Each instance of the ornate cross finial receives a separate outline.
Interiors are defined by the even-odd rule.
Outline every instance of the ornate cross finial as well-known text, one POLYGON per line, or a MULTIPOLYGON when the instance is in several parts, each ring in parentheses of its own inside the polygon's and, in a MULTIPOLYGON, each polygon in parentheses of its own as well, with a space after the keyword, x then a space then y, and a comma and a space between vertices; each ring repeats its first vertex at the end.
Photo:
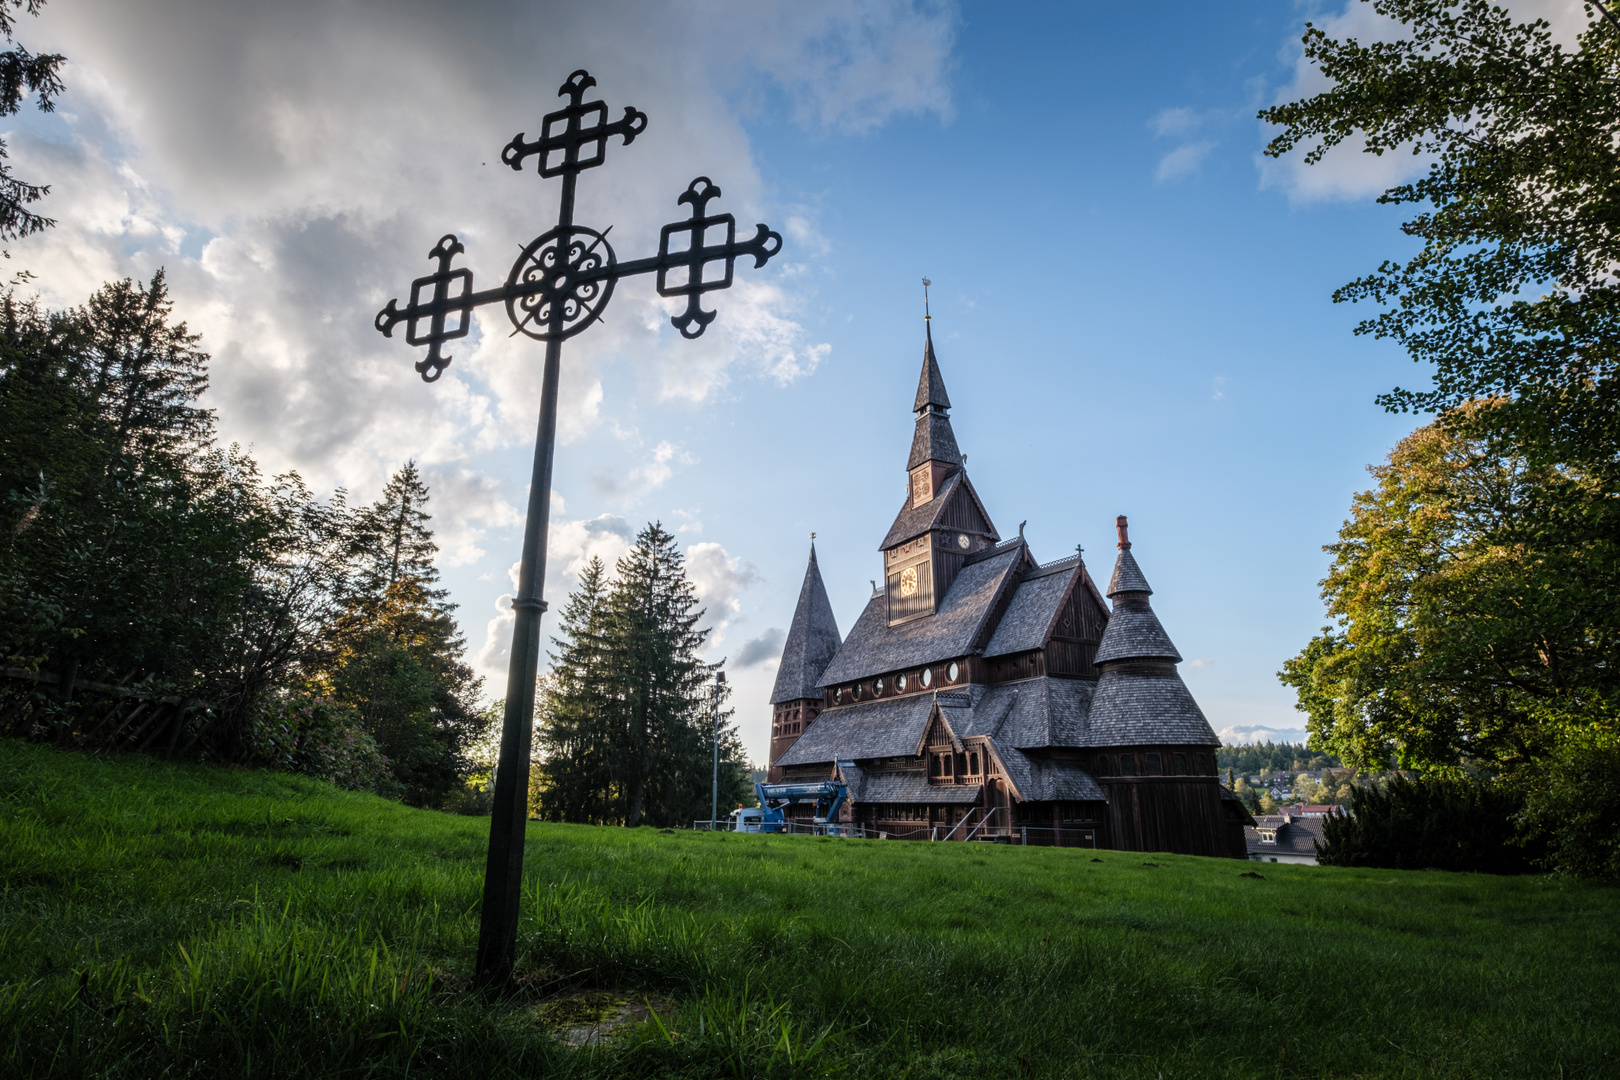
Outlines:
POLYGON ((676 204, 690 206, 689 218, 663 227, 657 255, 620 263, 607 239, 609 228, 599 231, 574 223, 575 191, 580 172, 604 164, 608 141, 618 137, 627 146, 646 130, 647 115, 627 106, 621 118, 610 122, 607 104, 584 97, 596 81, 583 69, 572 73, 558 92, 568 104, 544 116, 538 138, 529 141, 521 132, 501 151, 501 161, 518 172, 532 156, 542 178, 561 178, 556 224, 523 247, 503 285, 474 292, 472 270, 451 265, 466 249, 453 233, 444 235, 430 253, 437 270, 413 282, 406 308, 391 299, 374 320, 375 328, 388 337, 399 322, 406 322, 408 343, 428 349, 416 368, 425 381, 435 381, 450 362, 443 344, 468 335, 474 307, 503 303, 516 333, 546 342, 539 425, 518 580, 500 754, 495 777, 478 946, 477 979, 486 986, 507 982, 512 971, 520 909, 531 739, 539 647, 562 342, 599 320, 619 278, 655 272, 660 297, 686 297, 686 309, 670 321, 685 338, 697 338, 717 316, 700 305, 703 294, 730 286, 736 259, 751 255, 758 269, 782 249, 782 237, 761 223, 752 238, 739 244, 733 215, 709 213, 721 190, 708 177, 695 178, 676 204))
POLYGON ((558 91, 570 104, 543 117, 540 138, 530 141, 520 132, 502 152, 502 161, 519 172, 530 157, 537 157, 540 176, 563 178, 557 225, 523 247, 503 286, 474 292, 470 269, 450 267, 450 259, 466 250, 454 235, 446 235, 429 255, 439 261, 438 271, 412 283, 410 303, 402 311, 394 299, 377 315, 374 326, 388 337, 397 323, 407 321, 409 344, 428 346, 429 353, 416 367, 426 381, 435 381, 452 359, 442 353, 442 343, 468 334, 472 308, 491 303, 504 303, 515 332, 548 343, 573 336, 599 320, 619 278, 653 272, 660 297, 687 299, 685 310, 670 319, 683 338, 698 338, 718 314, 701 306, 702 295, 732 285, 735 260, 750 255, 758 269, 782 249, 782 236, 760 223, 751 239, 738 242, 734 215, 709 213, 709 206, 722 192, 707 176, 694 179, 676 203, 690 206, 689 218, 663 227, 657 256, 620 263, 607 237, 611 228, 600 232, 573 222, 574 190, 579 172, 604 164, 607 142, 617 136, 627 145, 646 129, 647 115, 627 106, 623 118, 609 123, 606 103, 582 99, 595 80, 584 70, 574 72, 558 91))
POLYGON ((921 279, 925 290, 925 322, 931 321, 931 314, 929 308, 929 297, 928 292, 931 282, 929 278, 925 277, 921 279))

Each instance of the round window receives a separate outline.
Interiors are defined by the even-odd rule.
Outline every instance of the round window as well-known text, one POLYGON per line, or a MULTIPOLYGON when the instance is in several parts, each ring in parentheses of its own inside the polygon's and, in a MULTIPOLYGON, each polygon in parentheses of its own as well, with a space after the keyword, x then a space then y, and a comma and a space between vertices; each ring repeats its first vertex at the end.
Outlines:
POLYGON ((965 534, 960 534, 957 538, 957 543, 960 548, 965 549, 970 546, 970 538, 965 534))
POLYGON ((875 680, 873 685, 874 689, 874 696, 879 696, 883 693, 884 687, 884 681, 880 678, 875 680))
POLYGON ((841 702, 843 694, 843 690, 841 687, 834 690, 834 702, 837 703, 841 702))
POLYGON ((861 696, 861 687, 859 683, 852 685, 851 692, 852 700, 859 700, 861 696))
POLYGON ((955 682, 959 675, 959 667, 957 663, 953 662, 947 668, 946 676, 948 682, 955 682))
POLYGON ((904 674, 902 674, 897 677, 896 684, 896 691, 903 692, 907 689, 908 683, 908 677, 904 674))
POLYGON ((924 668, 920 674, 919 679, 921 685, 925 688, 929 687, 932 682, 932 677, 931 668, 924 668))

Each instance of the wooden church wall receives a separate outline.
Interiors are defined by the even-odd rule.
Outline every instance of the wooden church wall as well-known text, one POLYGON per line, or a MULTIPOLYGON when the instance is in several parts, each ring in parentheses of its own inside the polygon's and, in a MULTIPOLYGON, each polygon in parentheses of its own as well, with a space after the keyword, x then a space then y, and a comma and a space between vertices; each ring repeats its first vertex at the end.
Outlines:
POLYGON ((1104 778, 1100 780, 1108 796, 1108 846, 1125 851, 1160 851, 1209 856, 1231 856, 1231 846, 1220 801, 1218 783, 1209 779, 1150 779, 1104 778))

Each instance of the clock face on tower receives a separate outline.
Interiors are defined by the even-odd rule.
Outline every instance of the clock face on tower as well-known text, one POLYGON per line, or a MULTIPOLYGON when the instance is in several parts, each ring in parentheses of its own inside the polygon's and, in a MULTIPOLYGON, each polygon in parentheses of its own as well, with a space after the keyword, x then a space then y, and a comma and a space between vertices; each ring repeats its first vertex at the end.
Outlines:
POLYGON ((903 597, 910 597, 916 594, 918 583, 917 567, 908 567, 900 573, 900 592, 903 597))

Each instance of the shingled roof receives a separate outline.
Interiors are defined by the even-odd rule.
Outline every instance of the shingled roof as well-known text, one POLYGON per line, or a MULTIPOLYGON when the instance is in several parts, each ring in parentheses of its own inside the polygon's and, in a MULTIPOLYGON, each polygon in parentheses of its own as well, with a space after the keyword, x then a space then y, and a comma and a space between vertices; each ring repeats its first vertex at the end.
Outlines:
POLYGON ((787 637, 770 701, 772 704, 821 697, 819 681, 822 672, 840 648, 841 639, 819 569, 813 542, 799 598, 787 637))
POLYGON ((968 654, 978 640, 995 602, 1023 565, 1023 544, 1015 543, 989 557, 965 563, 934 615, 891 626, 887 622, 887 599, 882 593, 872 598, 833 659, 821 676, 822 687, 968 654))
POLYGON ((872 701, 824 710, 806 729, 804 733, 777 761, 776 765, 797 765, 917 754, 933 707, 933 695, 923 694, 872 701))
POLYGON ((1082 567, 1077 555, 1027 572, 1022 577, 1015 594, 983 654, 987 658, 1038 648, 1046 643, 1064 600, 1082 567))
POLYGON ((881 551, 914 538, 938 526, 954 497, 971 499, 993 537, 999 536, 964 469, 959 467, 941 481, 933 499, 914 507, 908 497, 879 547, 881 551))
POLYGON ((1152 591, 1128 547, 1120 551, 1107 593, 1110 598, 1122 592, 1141 592, 1151 595, 1152 591))
POLYGON ((995 739, 990 741, 1017 794, 1025 801, 1051 801, 1062 800, 1107 802, 1107 796, 1086 770, 1078 764, 1052 760, 1013 749, 1003 749, 995 739))
POLYGON ((930 784, 927 777, 920 771, 870 773, 856 765, 841 765, 840 771, 846 783, 849 797, 854 803, 899 804, 976 803, 979 799, 981 789, 980 785, 930 784))
POLYGON ((934 352, 931 337, 931 321, 925 324, 925 351, 918 389, 913 409, 919 412, 930 406, 949 410, 951 406, 934 352))
POLYGON ((1172 670, 1167 674, 1132 674, 1116 670, 1104 670, 1091 697, 1086 745, 1101 747, 1160 743, 1167 744, 1216 745, 1219 740, 1179 675, 1172 670))
POLYGON ((1097 665, 1117 660, 1138 659, 1163 660, 1178 664, 1182 658, 1164 630, 1156 614, 1144 604, 1141 608, 1116 607, 1109 619, 1095 658, 1097 665))

